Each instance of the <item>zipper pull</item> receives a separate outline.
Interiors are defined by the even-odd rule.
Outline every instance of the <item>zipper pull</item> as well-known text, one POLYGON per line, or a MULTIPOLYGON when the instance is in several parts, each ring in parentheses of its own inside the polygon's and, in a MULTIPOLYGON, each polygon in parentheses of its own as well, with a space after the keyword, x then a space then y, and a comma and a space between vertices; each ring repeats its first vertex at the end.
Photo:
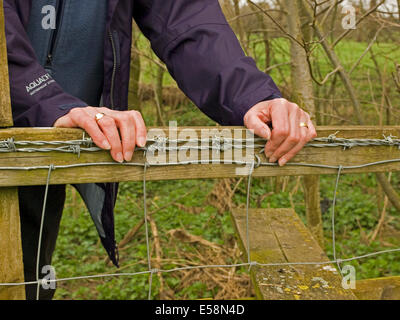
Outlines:
POLYGON ((47 56, 46 64, 47 66, 51 66, 52 62, 52 55, 50 52, 47 56))

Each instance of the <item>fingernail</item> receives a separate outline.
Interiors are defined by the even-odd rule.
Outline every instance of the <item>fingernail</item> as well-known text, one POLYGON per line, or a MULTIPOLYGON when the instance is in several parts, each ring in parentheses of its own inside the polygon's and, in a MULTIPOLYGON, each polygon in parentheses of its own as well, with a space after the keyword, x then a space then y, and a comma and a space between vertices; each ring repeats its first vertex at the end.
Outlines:
POLYGON ((287 160, 283 158, 282 157, 279 161, 279 165, 282 167, 283 166, 287 163, 287 160))
POLYGON ((144 137, 139 137, 138 139, 138 143, 140 147, 144 147, 146 144, 146 138, 144 137))
POLYGON ((123 156, 121 152, 119 152, 116 156, 116 160, 117 162, 122 163, 124 161, 123 156))
POLYGON ((126 161, 130 161, 132 160, 133 152, 129 151, 125 153, 125 159, 126 161))
POLYGON ((112 149, 111 148, 111 146, 107 140, 104 140, 102 144, 103 148, 103 149, 108 150, 112 149))
POLYGON ((271 157, 272 153, 273 152, 267 151, 266 150, 265 154, 267 158, 271 157))
POLYGON ((274 163, 278 160, 274 157, 270 157, 269 160, 270 163, 274 163))

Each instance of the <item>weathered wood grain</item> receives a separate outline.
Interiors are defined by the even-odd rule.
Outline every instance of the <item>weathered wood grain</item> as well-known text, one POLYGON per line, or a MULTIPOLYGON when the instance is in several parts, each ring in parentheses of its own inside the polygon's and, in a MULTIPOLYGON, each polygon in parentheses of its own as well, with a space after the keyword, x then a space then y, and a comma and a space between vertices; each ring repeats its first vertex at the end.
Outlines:
POLYGON ((361 300, 400 300, 400 277, 389 277, 373 279, 360 280, 356 282, 356 287, 353 291, 357 297, 361 300))
MULTIPOLYGON (((369 138, 382 138, 391 135, 400 137, 400 126, 318 126, 317 131, 319 137, 325 137, 331 134, 337 133, 337 137, 342 138, 360 138, 364 139, 369 138)), ((10 128, 0 130, 0 139, 9 136, 13 136, 19 140, 27 140, 29 141, 41 139, 61 140, 78 139, 82 138, 83 130, 79 129, 61 128, 10 128)), ((243 129, 243 127, 224 127, 220 126, 214 127, 191 127, 183 126, 177 128, 178 135, 182 130, 189 129, 193 129, 197 132, 200 132, 205 129, 216 129, 220 130, 225 129, 233 130, 238 129, 243 129)), ((164 131, 168 137, 170 133, 168 127, 148 127, 148 130, 157 129, 165 130, 164 131)))
MULTIPOLYGON (((315 164, 321 164, 337 166, 341 165, 350 166, 391 159, 400 159, 400 151, 397 147, 375 146, 371 147, 357 147, 347 150, 340 148, 304 148, 292 162, 315 164)), ((143 180, 143 168, 128 166, 96 166, 88 167, 61 169, 56 170, 52 173, 51 184, 101 182, 134 181, 143 180)), ((17 166, 23 167, 55 165, 65 165, 112 161, 109 153, 100 151, 93 153, 82 153, 79 159, 75 154, 54 153, 0 153, 0 167, 17 166)), ((238 176, 236 165, 215 164, 205 165, 169 166, 167 171, 164 167, 152 166, 148 168, 146 178, 150 180, 224 178, 238 176)), ((17 140, 66 140, 82 138, 82 131, 75 129, 15 129, 0 129, 0 140, 13 137, 17 140)), ((386 127, 382 128, 368 127, 346 127, 342 128, 319 128, 319 136, 326 136, 339 130, 338 137, 356 138, 382 138, 391 134, 399 136, 400 127, 386 127)), ((46 183, 47 169, 32 171, 17 171, 9 170, 0 172, 0 186, 37 185, 46 183)), ((337 169, 290 166, 280 167, 259 167, 254 172, 254 177, 332 174, 337 174, 337 169)), ((400 171, 400 163, 396 162, 377 166, 355 169, 343 170, 344 173, 400 171)), ((137 152, 132 162, 144 162, 143 153, 137 152)), ((205 128, 191 128, 198 131, 205 128)), ((186 128, 178 128, 178 132, 186 128)), ((166 128, 165 135, 169 134, 166 128)), ((262 154, 261 159, 266 161, 262 154)))
MULTIPOLYGON (((17 192, 15 192, 16 188, 0 188, 0 246, 1 250, 0 257, 0 283, 15 283, 24 282, 24 277, 22 259, 19 213, 18 198, 17 192)), ((25 293, 24 286, 18 286, 6 287, 0 286, 0 300, 19 299, 25 299, 25 293)))
MULTIPOLYGON (((251 261, 267 264, 271 263, 304 262, 328 262, 328 258, 297 215, 292 209, 252 209, 249 213, 249 225, 250 253, 251 261)), ((343 289, 341 283, 341 278, 333 265, 323 264, 319 265, 271 266, 252 266, 251 275, 255 290, 259 299, 274 300, 339 300, 356 299, 352 291, 343 289)), ((246 222, 246 212, 242 209, 235 209, 232 213, 233 222, 243 249, 247 253, 246 222)))
POLYGON ((12 118, 10 96, 9 79, 7 58, 6 43, 4 28, 4 21, 3 0, 0 0, 0 127, 7 127, 13 125, 12 118))
MULTIPOLYGON (((0 283, 24 282, 20 225, 18 194, 18 188, 0 188, 0 283)), ((13 125, 11 106, 8 69, 6 45, 4 26, 3 0, 0 0, 0 127, 5 127, 13 125)), ((0 287, 0 299, 25 299, 25 287, 22 285, 13 287, 0 287)))

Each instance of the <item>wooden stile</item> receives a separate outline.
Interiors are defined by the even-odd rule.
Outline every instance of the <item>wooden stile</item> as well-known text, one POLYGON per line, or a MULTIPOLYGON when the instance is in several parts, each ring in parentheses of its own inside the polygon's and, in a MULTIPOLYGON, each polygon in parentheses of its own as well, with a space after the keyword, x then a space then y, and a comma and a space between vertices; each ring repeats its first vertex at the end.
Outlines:
MULTIPOLYGON (((326 257, 323 252, 293 211, 283 209, 267 213, 252 210, 251 215, 255 220, 250 221, 251 243, 255 243, 261 248, 269 250, 268 256, 263 256, 265 251, 259 252, 255 250, 252 254, 256 260, 269 262, 302 261, 305 257, 311 261, 323 261, 326 257), (311 248, 311 255, 304 254, 298 255, 305 243, 311 248), (283 241, 288 242, 288 247, 282 246, 283 241)), ((269 283, 259 286, 258 293, 260 297, 276 299, 342 299, 355 298, 352 294, 341 289, 339 275, 314 266, 296 266, 295 271, 291 268, 287 268, 287 281, 289 291, 272 290, 269 283), (321 284, 313 283, 313 278, 321 278, 332 284, 327 289, 321 284)), ((341 147, 328 148, 305 148, 294 160, 294 162, 337 165, 357 165, 391 159, 400 159, 400 151, 397 147, 376 146, 372 147, 356 147, 345 151, 341 147)), ((139 181, 143 179, 143 167, 117 165, 113 166, 96 166, 65 169, 57 169, 52 172, 50 184, 69 183, 139 181)), ((53 152, 47 153, 0 153, 0 167, 15 167, 81 164, 97 162, 113 162, 108 151, 82 153, 79 158, 76 154, 69 154, 53 152)), ((146 171, 146 180, 153 180, 223 178, 236 176, 237 165, 180 165, 168 167, 167 171, 164 167, 150 166, 146 171)), ((83 131, 78 129, 34 128, 10 128, 0 130, 0 140, 9 139, 35 141, 64 141, 82 139, 83 131)), ((324 137, 340 131, 336 136, 347 138, 372 138, 379 139, 390 135, 399 136, 400 127, 357 127, 324 127, 318 128, 319 137, 324 137)), ((3 170, 0 175, 0 186, 12 186, 46 184, 48 169, 26 171, 3 170)), ((296 175, 337 174, 337 169, 286 166, 282 168, 276 167, 259 167, 253 172, 253 177, 296 175)), ((350 173, 396 171, 400 170, 400 163, 395 163, 349 170, 342 170, 343 174, 350 173)), ((286 275, 278 274, 282 268, 270 267, 267 272, 252 273, 254 281, 259 281, 262 274, 265 279, 269 273, 276 275, 271 282, 286 275)), ((235 223, 243 241, 243 212, 235 215, 235 223)), ((20 242, 20 238, 3 240, 11 250, 20 242)), ((136 152, 133 162, 144 163, 143 152, 136 152)), ((191 129, 199 132, 205 129, 223 129, 221 128, 196 128, 191 129)), ((1 226, 5 230, 13 230, 10 226, 1 226)), ((168 136, 168 128, 164 128, 164 133, 168 136)), ((178 135, 181 130, 190 128, 178 128, 178 135)), ((223 128, 233 130, 244 128, 223 128)), ((19 217, 16 212, 12 217, 19 217)))
POLYGON ((395 276, 393 277, 388 277, 373 279, 360 280, 356 282, 356 287, 353 291, 357 297, 361 300, 400 300, 400 276, 395 276))
MULTIPOLYGON (((236 229, 245 251, 249 250, 251 259, 263 263, 307 262, 324 261, 328 259, 294 211, 290 209, 250 210, 249 228, 250 232, 250 248, 247 248, 245 216, 245 210, 234 210, 232 216, 236 229)), ((252 266, 251 275, 259 298, 268 299, 355 299, 353 292, 342 288, 340 276, 330 264, 317 265, 275 266, 268 267, 252 266)), ((42 185, 46 183, 48 169, 26 171, 10 170, 0 170, 0 283, 20 283, 24 281, 18 194, 17 186, 42 185)), ((3 0, 0 0, 0 129, 0 140, 12 139, 30 141, 65 141, 82 139, 83 131, 79 129, 35 128, 8 128, 13 126, 4 24, 3 0)), ((373 146, 375 147, 358 147, 348 150, 337 148, 320 149, 306 148, 292 161, 301 163, 351 166, 392 159, 400 159, 400 150, 396 147, 373 146)), ((88 167, 80 167, 54 170, 51 175, 50 184, 104 182, 141 181, 144 177, 143 166, 97 165, 88 167)), ((79 154, 81 155, 52 152, 46 153, 0 153, 0 167, 22 167, 71 165, 102 162, 113 162, 108 151, 79 154)), ((165 167, 149 166, 146 171, 146 180, 155 180, 225 178, 238 176, 237 165, 215 164, 181 165, 165 167)), ((381 139, 385 136, 400 136, 400 127, 376 127, 359 126, 355 127, 322 127, 317 129, 321 138, 340 131, 336 137, 353 138, 368 138, 381 139)), ((360 299, 398 297, 399 280, 395 278, 358 281, 355 293, 360 299)), ((284 176, 313 176, 323 174, 337 174, 337 169, 288 166, 282 167, 262 167, 254 169, 253 177, 284 176)), ((343 174, 352 173, 400 171, 400 163, 394 162, 381 165, 348 170, 344 169, 343 174)), ((25 289, 23 285, 16 286, 0 286, 0 299, 25 299, 25 289)), ((192 128, 183 127, 177 128, 178 133, 188 128, 198 132, 204 129, 242 129, 244 134, 244 128, 192 128)), ((143 153, 137 151, 132 162, 144 163, 143 153)), ((311 204, 318 206, 318 199, 312 199, 311 204)), ((168 135, 168 128, 162 128, 164 132, 168 135)), ((262 154, 261 161, 266 160, 262 154)), ((316 227, 321 221, 316 221, 316 227)))
MULTIPOLYGON (((264 264, 308 262, 329 262, 328 258, 293 209, 250 209, 249 214, 249 228, 250 256, 251 260, 264 264)), ((343 289, 340 276, 332 264, 321 264, 319 265, 295 265, 287 266, 283 265, 271 266, 253 266, 251 270, 251 277, 258 298, 268 300, 352 300, 356 298, 352 291, 343 289)), ((232 213, 232 219, 244 252, 248 252, 247 242, 246 211, 242 209, 234 209, 232 213)))

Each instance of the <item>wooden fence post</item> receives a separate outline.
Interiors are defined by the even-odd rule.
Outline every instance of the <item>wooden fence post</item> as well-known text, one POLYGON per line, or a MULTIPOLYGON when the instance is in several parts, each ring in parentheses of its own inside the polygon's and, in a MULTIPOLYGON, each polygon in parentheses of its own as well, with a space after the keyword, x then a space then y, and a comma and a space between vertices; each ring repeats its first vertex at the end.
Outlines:
MULTIPOLYGON (((0 283, 11 283, 24 282, 20 224, 18 195, 18 190, 16 187, 10 188, 3 188, 0 188, 0 283)), ((0 127, 8 127, 13 125, 10 96, 9 80, 7 59, 6 42, 4 28, 4 21, 3 0, 0 0, 0 127)), ((25 291, 24 284, 20 286, 0 287, 0 300, 8 300, 25 299, 25 291)))

